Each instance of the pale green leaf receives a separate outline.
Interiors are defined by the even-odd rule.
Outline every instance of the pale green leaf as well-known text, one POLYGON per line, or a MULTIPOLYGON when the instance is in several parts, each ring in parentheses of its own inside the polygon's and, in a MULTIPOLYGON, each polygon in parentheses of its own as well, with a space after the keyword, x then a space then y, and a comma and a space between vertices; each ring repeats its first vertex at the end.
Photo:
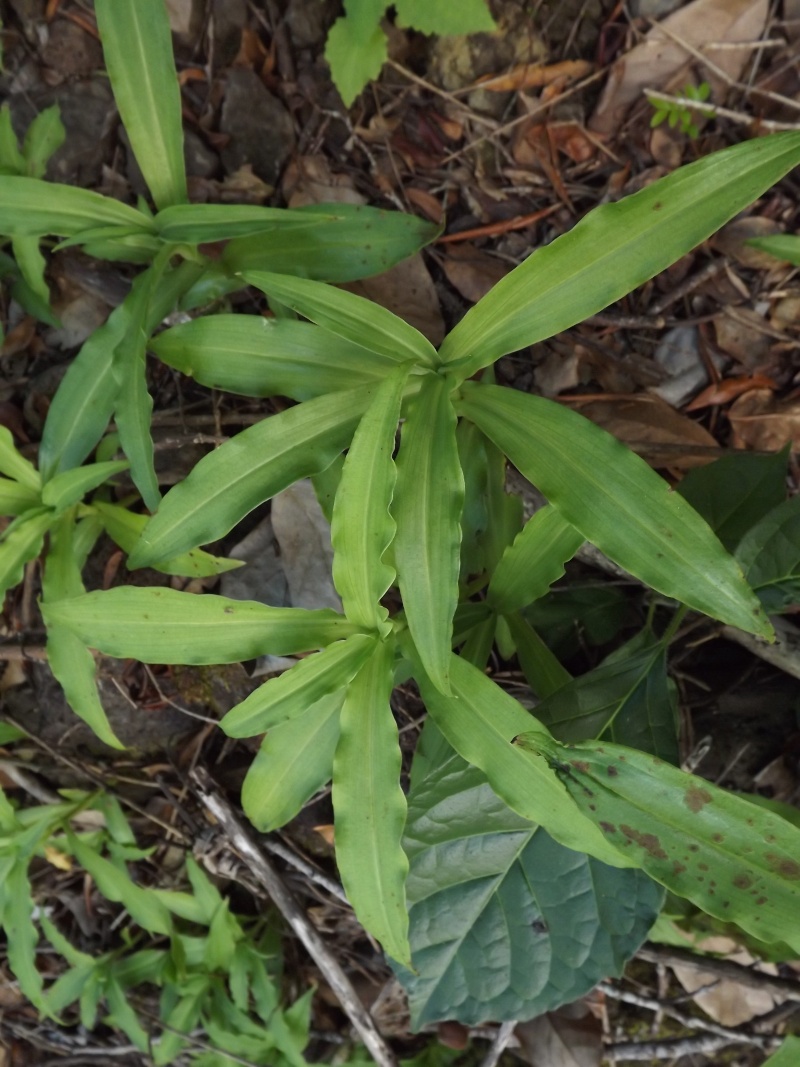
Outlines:
POLYGON ((370 636, 356 633, 344 640, 331 643, 325 650, 305 658, 281 675, 266 682, 226 714, 220 722, 220 727, 231 737, 248 737, 274 728, 287 720, 302 716, 305 710, 330 694, 344 689, 374 650, 375 640, 370 636))
POLYGON ((22 151, 26 162, 26 171, 29 176, 35 178, 43 178, 49 159, 66 140, 66 130, 61 120, 59 106, 56 104, 41 111, 32 121, 26 132, 22 151))
POLYGON ((737 924, 748 933, 764 941, 782 941, 800 951, 800 929, 797 922, 800 904, 800 830, 784 819, 706 781, 686 773, 650 755, 604 741, 564 747, 548 737, 526 735, 516 740, 526 756, 539 762, 544 754, 581 815, 595 823, 622 853, 677 895, 688 898, 711 916, 737 924))
POLYGON ((37 506, 40 501, 40 493, 14 480, 0 477, 0 515, 7 516, 15 516, 37 506))
POLYGON ((444 341, 439 352, 444 361, 456 364, 465 379, 502 356, 565 330, 616 301, 663 270, 708 237, 800 162, 800 133, 790 132, 750 140, 686 165, 623 200, 596 207, 571 230, 535 252, 470 309, 444 341))
POLYGON ((85 189, 22 176, 1 175, 0 180, 0 232, 8 236, 42 236, 50 234, 69 236, 99 225, 122 226, 144 234, 152 233, 154 229, 152 222, 145 214, 119 201, 85 189))
POLYGON ((152 663, 214 664, 245 661, 265 654, 284 655, 321 648, 354 632, 352 625, 329 609, 314 611, 290 608, 276 608, 255 602, 234 600, 215 595, 197 595, 164 588, 140 588, 126 586, 41 605, 47 625, 64 625, 89 646, 119 658, 133 658, 152 663))
MULTIPOLYGON (((538 760, 533 774, 531 760, 509 743, 517 734, 532 730, 549 739, 549 732, 535 718, 480 671, 453 654, 450 671, 452 696, 445 696, 433 686, 416 660, 415 675, 428 711, 449 743, 465 760, 483 771, 493 789, 511 808, 530 821, 539 824, 560 843, 579 852, 585 852, 614 866, 635 866, 606 841, 601 831, 587 818, 581 819, 568 806, 563 788, 553 775, 544 759, 538 760)), ((414 660, 417 654, 404 643, 404 652, 414 660)))
POLYGON ((778 259, 800 266, 800 236, 787 234, 776 234, 768 237, 753 238, 745 242, 745 244, 774 256, 778 259))
POLYGON ((25 860, 20 856, 5 877, 3 887, 5 902, 3 921, 7 943, 6 954, 10 968, 19 983, 20 990, 31 1004, 44 1014, 48 1013, 43 991, 43 978, 36 965, 36 950, 39 938, 38 931, 33 921, 34 904, 25 860))
POLYGON ((393 455, 404 387, 408 378, 410 365, 396 369, 376 392, 373 401, 364 414, 355 433, 345 461, 333 508, 331 538, 334 550, 333 580, 342 601, 345 614, 351 621, 368 629, 378 628, 386 621, 387 611, 379 602, 395 578, 395 570, 384 561, 384 556, 394 537, 396 525, 389 511, 396 480, 396 473, 393 455))
POLYGON ((168 242, 193 244, 208 243, 272 231, 281 227, 295 229, 318 226, 324 223, 324 219, 290 209, 241 204, 192 204, 180 203, 159 211, 155 219, 156 228, 162 239, 168 242))
POLYGON ((243 782, 241 800, 243 809, 254 826, 262 832, 270 832, 284 825, 298 814, 307 801, 330 780, 339 732, 339 718, 345 691, 331 693, 312 704, 307 703, 301 714, 269 730, 243 782))
POLYGON ((117 106, 137 162, 158 208, 162 209, 188 200, 184 164, 180 90, 172 52, 171 36, 167 10, 163 0, 96 0, 95 11, 107 69, 117 106))
POLYGON ((22 485, 38 494, 41 488, 41 478, 34 465, 27 459, 23 457, 15 447, 12 433, 4 426, 0 424, 0 471, 22 485))
POLYGON ((574 412, 546 399, 495 386, 463 386, 458 411, 476 423, 582 535, 626 570, 656 590, 702 612, 750 632, 770 637, 773 630, 738 567, 702 518, 643 461, 612 436, 574 412))
POLYGON ((26 174, 26 161, 20 150, 17 136, 12 125, 9 103, 4 102, 0 108, 0 173, 22 175, 26 174))
MULTIPOLYGON (((99 517, 105 530, 115 543, 129 554, 134 550, 148 521, 148 517, 117 505, 93 500, 92 507, 99 517)), ((244 565, 243 561, 215 556, 200 549, 195 549, 153 567, 163 573, 193 578, 206 577, 236 569, 244 565)))
POLYGON ((221 314, 199 318, 173 327, 158 335, 148 346, 160 359, 206 386, 249 396, 288 396, 300 401, 382 378, 396 366, 395 362, 341 338, 315 325, 294 320, 237 314, 221 314))
POLYGON ((244 280, 318 325, 343 338, 399 363, 410 362, 434 367, 439 361, 436 350, 420 332, 390 311, 367 299, 320 282, 262 271, 249 270, 241 274, 244 280))
POLYGON ((127 461, 106 461, 59 473, 46 483, 42 492, 42 503, 58 512, 80 501, 86 493, 90 492, 106 482, 114 475, 127 469, 129 465, 127 461))
POLYGON ((402 26, 407 26, 426 34, 447 35, 461 35, 495 31, 497 28, 485 0, 458 0, 457 4, 432 3, 428 0, 395 0, 398 24, 402 26))
POLYGON ((54 515, 49 509, 37 508, 21 515, 0 539, 0 595, 15 586, 22 580, 25 564, 37 557, 42 549, 45 535, 53 521, 54 515))
POLYGON ((150 566, 222 537, 253 509, 296 481, 325 469, 347 445, 362 413, 373 395, 368 386, 316 398, 272 416, 245 430, 202 459, 185 478, 166 495, 130 558, 130 567, 150 566))
POLYGON ((337 19, 329 31, 325 48, 325 57, 330 66, 332 78, 346 106, 350 107, 368 82, 377 78, 388 55, 388 41, 379 23, 387 5, 383 0, 348 0, 345 15, 337 19))
POLYGON ((93 655, 82 641, 66 627, 56 625, 48 628, 46 649, 50 669, 63 691, 70 708, 85 722, 101 741, 115 749, 125 749, 123 743, 116 737, 109 722, 97 689, 96 666, 93 655))
POLYGON ((452 637, 452 620, 458 600, 458 582, 460 566, 460 520, 463 504, 463 480, 455 437, 456 417, 449 395, 450 384, 438 375, 424 377, 421 391, 412 403, 402 431, 401 446, 397 461, 397 485, 391 509, 398 527, 392 548, 409 629, 426 670, 437 687, 447 693, 452 637))
POLYGON ((553 506, 546 506, 538 511, 528 522, 501 558, 492 576, 487 592, 487 600, 496 611, 506 614, 524 607, 543 596, 564 573, 564 563, 571 559, 585 539, 553 506))
POLYGON ((15 259, 25 283, 35 295, 45 306, 49 306, 50 298, 49 288, 45 278, 46 261, 40 250, 39 244, 40 238, 29 236, 12 237, 12 248, 15 259))
POLYGON ((390 957, 410 967, 407 915, 404 886, 409 864, 401 845, 407 805, 399 781, 402 761, 396 724, 389 704, 393 685, 394 641, 382 642, 348 687, 340 719, 340 735, 333 766, 333 796, 337 864, 347 896, 360 922, 381 944, 390 957))

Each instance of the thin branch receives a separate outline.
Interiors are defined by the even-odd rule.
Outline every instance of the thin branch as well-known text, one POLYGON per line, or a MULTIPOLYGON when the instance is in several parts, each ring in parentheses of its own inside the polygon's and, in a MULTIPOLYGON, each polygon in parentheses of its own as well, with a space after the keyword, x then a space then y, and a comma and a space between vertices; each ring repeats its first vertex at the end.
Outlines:
MULTIPOLYGON (((701 1035, 703 1036, 647 1042, 624 1042, 606 1046, 603 1054, 613 1062, 629 1061, 670 1060, 675 1061, 684 1056, 713 1053, 736 1043, 740 1043, 740 1039, 733 1040, 713 1034, 701 1035)), ((776 1040, 771 1047, 776 1047, 778 1042, 776 1040)))
POLYGON ((227 800, 220 795, 207 772, 202 768, 197 768, 190 773, 203 804, 225 832, 231 847, 248 866, 253 876, 264 886, 278 909, 311 956, 333 991, 368 1050, 380 1067, 397 1067, 394 1056, 358 997, 349 979, 284 883, 277 870, 256 843, 227 800))
POLYGON ((496 1067, 503 1053, 508 1046, 514 1033, 515 1028, 517 1024, 517 1020, 505 1021, 500 1025, 487 1053, 479 1067, 496 1067))
POLYGON ((648 100, 674 104, 699 113, 706 117, 721 117, 743 126, 775 131, 800 130, 800 123, 785 123, 774 120, 763 119, 756 116, 750 115, 721 106, 695 100, 688 97, 671 95, 654 89, 644 89, 643 93, 648 100))
POLYGON ((711 957, 701 956, 685 949, 647 944, 638 950, 636 957, 649 962, 683 966, 696 970, 715 974, 720 978, 751 988, 768 992, 800 1004, 800 982, 768 974, 728 960, 711 957))

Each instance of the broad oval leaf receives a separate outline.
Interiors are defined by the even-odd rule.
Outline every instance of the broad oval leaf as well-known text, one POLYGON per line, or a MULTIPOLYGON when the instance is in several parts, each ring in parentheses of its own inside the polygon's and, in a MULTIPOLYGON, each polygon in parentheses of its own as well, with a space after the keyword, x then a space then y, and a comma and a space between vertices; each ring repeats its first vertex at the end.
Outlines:
POLYGON ((518 610, 543 596, 564 573, 564 565, 584 542, 584 537, 553 506, 546 506, 535 513, 502 556, 492 576, 487 592, 487 600, 496 611, 504 614, 518 610))
POLYGON ((276 678, 270 679, 227 713, 220 722, 220 726, 229 737, 247 737, 270 730, 288 720, 301 716, 312 705, 333 693, 344 689, 375 649, 375 638, 362 634, 354 634, 345 640, 332 643, 322 651, 304 658, 297 664, 276 678))
POLYGON ((247 270, 241 274, 245 282, 259 289, 334 334, 397 362, 410 362, 434 367, 439 361, 436 350, 420 332, 385 308, 365 298, 320 282, 262 271, 247 270))
POLYGON ((767 611, 773 613, 778 612, 800 601, 800 497, 795 496, 769 511, 745 536, 738 545, 736 555, 745 573, 747 580, 756 592, 767 611))
POLYGON ((448 674, 450 666, 453 618, 458 600, 461 531, 460 522, 464 497, 464 484, 455 436, 456 418, 450 398, 450 383, 437 374, 424 377, 419 394, 412 403, 403 428, 397 463, 397 484, 392 510, 397 526, 394 548, 394 558, 408 626, 426 672, 435 686, 445 692, 449 692, 448 674))
POLYGON ((96 0, 95 11, 106 65, 116 103, 136 159, 157 207, 162 209, 188 200, 184 164, 180 90, 172 52, 171 34, 166 6, 162 0, 96 0))
POLYGON ((354 627, 335 612, 328 610, 309 611, 291 608, 275 608, 256 602, 234 600, 215 595, 197 595, 164 588, 140 588, 125 586, 41 605, 47 625, 63 625, 88 645, 108 655, 120 658, 133 658, 152 663, 216 664, 248 660, 265 654, 284 655, 321 648, 354 632, 354 627))
POLYGON ((445 696, 434 687, 423 671, 416 651, 405 641, 402 649, 414 665, 416 678, 425 704, 434 721, 451 746, 468 762, 482 770, 494 790, 512 809, 525 818, 540 825, 561 844, 580 852, 585 852, 615 866, 636 866, 635 862, 620 855, 619 851, 608 843, 600 830, 588 819, 578 819, 564 802, 564 793, 543 758, 537 764, 535 778, 531 778, 531 762, 509 742, 519 733, 539 730, 546 739, 550 737, 546 728, 482 672, 458 656, 452 655, 450 674, 452 696, 445 696))
POLYGON ((333 578, 346 615, 351 621, 368 629, 378 628, 386 621, 387 611, 379 602, 395 578, 395 571, 383 558, 394 537, 396 526, 389 510, 395 485, 396 475, 393 453, 403 393, 410 369, 409 365, 396 370, 377 391, 373 401, 363 416, 355 433, 345 461, 333 508, 331 538, 334 550, 333 578))
POLYGON ((395 362, 341 338, 316 325, 292 320, 240 314, 220 314, 198 318, 166 330, 149 343, 150 349, 164 362, 208 387, 255 397, 283 395, 300 401, 381 379, 396 366, 395 362))
POLYGON ((413 215, 366 206, 340 203, 322 203, 294 209, 295 215, 322 216, 322 224, 309 227, 281 227, 270 232, 268 241, 261 236, 233 239, 224 249, 222 262, 233 272, 257 270, 296 275, 321 281, 340 283, 356 280, 386 271, 437 237, 442 228, 413 215))
POLYGON ((316 398, 268 418, 245 430, 202 459, 185 479, 166 495, 130 558, 130 566, 134 568, 159 563, 223 536, 254 508, 298 480, 324 470, 347 445, 362 413, 373 395, 368 386, 316 398))
POLYGON ((464 384, 458 409, 477 424, 582 535, 625 569, 652 588, 699 611, 750 632, 769 637, 773 630, 737 565, 702 518, 643 461, 612 436, 574 412, 551 401, 505 388, 464 384))
POLYGON ((344 695, 344 690, 326 696, 310 705, 306 704, 302 714, 269 730, 244 779, 241 797, 242 806, 249 820, 260 832, 270 832, 284 825, 298 813, 313 794, 326 785, 331 779, 335 750, 339 734, 339 717, 344 695))
POLYGON ((153 232, 153 223, 145 214, 121 202, 86 189, 26 177, 2 175, 0 179, 0 232, 8 236, 43 236, 48 235, 69 236, 99 224, 124 226, 131 231, 147 234, 153 232))
POLYGON ((410 793, 404 845, 411 864, 407 885, 410 914, 410 939, 415 973, 397 973, 408 995, 414 1029, 442 1020, 455 1019, 469 1026, 487 1020, 526 1020, 581 998, 601 979, 621 973, 626 961, 642 943, 660 908, 664 892, 641 871, 616 869, 556 843, 548 834, 511 810, 492 790, 482 773, 455 755, 437 767, 410 793))
POLYGON ((597 824, 617 848, 670 891, 687 898, 714 917, 737 924, 762 941, 781 941, 800 951, 800 830, 778 815, 647 754, 606 742, 588 742, 568 747, 537 735, 526 735, 514 740, 532 758, 545 756, 580 813, 597 824))
POLYGON ((595 208, 570 231, 536 251, 472 307, 444 341, 439 352, 445 362, 457 364, 464 379, 504 355, 565 330, 611 304, 663 270, 708 237, 800 162, 800 133, 791 132, 755 139, 723 150, 685 166, 623 200, 595 208))
POLYGON ((402 764, 397 728, 389 702, 393 686, 394 640, 382 642, 349 685, 340 716, 340 734, 334 758, 333 775, 336 856, 343 886, 361 924, 380 942, 389 956, 405 965, 410 966, 405 884, 409 864, 401 844, 407 804, 399 781, 402 764))

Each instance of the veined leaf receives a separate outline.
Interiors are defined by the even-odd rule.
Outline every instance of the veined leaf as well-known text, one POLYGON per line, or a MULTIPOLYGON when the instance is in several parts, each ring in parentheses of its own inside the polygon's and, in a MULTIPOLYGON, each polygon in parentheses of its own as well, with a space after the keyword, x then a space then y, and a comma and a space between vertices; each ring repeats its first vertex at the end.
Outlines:
MULTIPOLYGON (((94 500, 91 507, 99 517, 105 530, 114 542, 128 554, 134 550, 148 521, 148 516, 132 512, 122 506, 94 500)), ((236 569, 244 565, 243 561, 215 556, 200 549, 195 549, 162 563, 155 565, 154 569, 164 573, 188 577, 205 577, 223 573, 236 569)))
POLYGON ((682 601, 692 608, 753 633, 771 637, 772 628, 733 558, 729 556, 703 519, 642 460, 614 438, 579 415, 551 401, 509 389, 464 384, 458 411, 476 423, 581 534, 632 574, 661 593, 682 601))
POLYGON ((301 714, 270 729, 246 775, 242 788, 242 806, 248 818, 259 831, 268 832, 283 826, 298 813, 313 794, 326 785, 331 778, 335 751, 339 734, 339 716, 344 696, 344 690, 323 697, 311 705, 306 704, 301 714))
POLYGON ((127 469, 129 465, 127 461, 109 461, 90 465, 59 473, 46 483, 42 492, 42 503, 58 512, 80 501, 85 494, 100 486, 115 474, 127 469))
POLYGON ((452 696, 445 696, 433 686, 418 663, 415 651, 404 643, 403 650, 415 662, 415 675, 428 711, 449 743, 465 760, 483 771, 493 789, 512 809, 525 818, 540 825, 560 843, 579 852, 585 852, 614 866, 636 866, 635 862, 626 858, 607 842, 601 831, 588 819, 577 819, 566 803, 563 789, 550 771, 544 758, 537 764, 535 778, 531 775, 531 762, 518 758, 516 748, 509 743, 517 734, 530 730, 539 731, 546 739, 550 738, 548 730, 516 701, 504 692, 479 670, 457 656, 452 657, 450 672, 452 696))
POLYGON ((558 844, 542 830, 515 813, 493 792, 482 773, 455 755, 435 767, 422 782, 411 788, 404 844, 410 863, 407 887, 410 910, 410 937, 415 973, 397 973, 408 994, 414 1029, 449 1018, 472 1026, 485 1019, 528 1019, 578 999, 603 977, 621 973, 625 963, 645 938, 663 899, 663 890, 639 870, 618 870, 558 844))
POLYGON ((514 740, 532 759, 544 755, 582 814, 600 826, 611 841, 650 875, 677 895, 688 898, 709 914, 738 926, 763 941, 782 941, 800 951, 800 930, 797 923, 800 899, 800 830, 786 820, 706 781, 684 772, 648 754, 606 742, 588 742, 570 747, 539 736, 525 735, 514 740))
POLYGON ((800 162, 800 133, 789 132, 756 139, 723 150, 685 166, 620 201, 596 207, 571 230, 535 252, 472 307, 444 341, 439 352, 446 363, 457 363, 459 372, 465 378, 504 355, 565 330, 611 304, 663 270, 708 237, 800 162))
MULTIPOLYGON (((127 299, 112 312, 107 321, 92 334, 70 365, 50 405, 44 427, 39 456, 40 467, 45 478, 51 478, 54 473, 80 466, 106 431, 113 411, 117 390, 117 382, 114 372, 114 352, 132 326, 131 303, 127 299)), ((145 330, 148 335, 174 307, 181 293, 190 287, 203 268, 187 261, 164 275, 152 298, 145 330)))
POLYGON ((249 396, 288 396, 301 401, 320 395, 380 380, 396 366, 395 362, 341 338, 311 323, 241 314, 219 314, 198 318, 166 330, 149 343, 149 347, 163 362, 192 377, 203 385, 249 396))
POLYGON ((84 229, 102 224, 123 226, 147 234, 153 232, 153 222, 143 213, 116 200, 85 189, 21 176, 1 175, 0 180, 0 232, 11 237, 49 235, 70 236, 84 229))
POLYGON ((0 471, 22 485, 38 494, 41 489, 41 478, 34 465, 20 454, 15 446, 12 434, 5 426, 0 425, 0 471))
POLYGON ((302 609, 269 607, 261 603, 234 600, 214 595, 196 595, 163 588, 139 588, 127 586, 97 592, 41 606, 47 625, 64 625, 87 645, 117 658, 134 658, 151 663, 215 664, 248 660, 264 654, 287 655, 323 647, 354 632, 354 626, 331 610, 306 611, 302 609))
POLYGON ((344 640, 335 642, 322 651, 307 657, 278 677, 270 679, 227 713, 220 722, 220 726, 229 737, 247 737, 275 728, 287 720, 301 717, 307 709, 332 693, 342 691, 374 651, 375 639, 367 635, 356 633, 344 640))
POLYGON ((396 527, 390 511, 396 476, 393 454, 403 392, 410 370, 410 364, 393 372, 376 392, 355 433, 345 461, 333 508, 331 535, 334 550, 333 579, 347 618, 366 629, 378 629, 387 617, 387 610, 379 604, 395 577, 395 569, 384 562, 384 555, 394 537, 396 527))
POLYGON ((295 229, 323 225, 325 220, 301 212, 288 209, 241 204, 196 204, 180 203, 160 210, 155 219, 155 225, 162 239, 171 243, 201 244, 258 234, 284 227, 295 229))
POLYGON ((340 716, 340 735, 333 766, 333 795, 336 854, 344 888, 360 922, 377 939, 392 958, 409 967, 408 922, 404 884, 409 865, 401 845, 407 805, 399 781, 402 761, 396 725, 389 702, 393 684, 394 640, 382 642, 349 685, 340 716))
POLYGON ((0 515, 7 516, 15 516, 38 505, 40 501, 40 493, 14 480, 0 477, 0 515))
POLYGON ((408 362, 435 367, 439 361, 436 350, 422 334, 390 311, 367 299, 319 282, 261 271, 247 270, 241 275, 245 281, 336 335, 400 363, 408 362))
POLYGON ((22 579, 25 564, 38 556, 42 548, 45 534, 53 522, 54 514, 50 509, 36 508, 21 515, 0 539, 0 595, 17 585, 22 579))
POLYGON ((328 32, 325 49, 325 57, 330 67, 333 80, 346 106, 350 106, 368 82, 377 78, 388 55, 387 37, 379 23, 387 6, 386 0, 349 0, 345 15, 338 18, 328 32))
POLYGON ((338 203, 307 205, 294 210, 297 215, 322 216, 322 224, 311 227, 281 227, 270 232, 268 241, 259 236, 234 239, 224 248, 222 261, 233 273, 254 270, 296 275, 322 281, 342 283, 384 272, 400 261, 416 252, 441 232, 441 227, 413 215, 366 206, 338 203))
POLYGON ((789 449, 789 444, 782 450, 767 456, 737 451, 705 466, 692 469, 678 485, 677 490, 709 524, 725 547, 731 552, 752 527, 786 499, 786 474, 789 449))
POLYGON ((403 428, 397 464, 397 484, 392 509, 397 526, 394 548, 394 558, 409 629, 426 671, 437 688, 449 693, 448 673, 450 665, 453 617, 458 600, 458 582, 460 566, 460 521, 464 496, 464 485, 455 437, 456 419, 449 393, 450 385, 443 377, 431 375, 424 378, 420 392, 413 402, 403 428))
POLYGON ((767 611, 772 613, 780 611, 800 601, 800 498, 794 496, 770 511, 746 534, 737 547, 736 555, 745 573, 747 580, 756 592, 767 611))
POLYGON ((501 558, 490 582, 487 592, 487 600, 496 611, 506 614, 524 607, 543 596, 564 573, 564 563, 571 559, 585 539, 553 506, 546 506, 538 511, 528 522, 501 558))
POLYGON ((134 154, 157 207, 162 209, 188 200, 184 164, 180 90, 172 52, 172 43, 167 10, 163 0, 97 0, 95 9, 106 65, 117 105, 134 154))
POLYGON ((325 469, 348 444, 359 418, 373 395, 368 386, 316 398, 268 418, 245 430, 202 459, 184 480, 167 494, 131 556, 129 565, 134 568, 162 562, 191 549, 222 537, 253 509, 296 481, 325 469))
POLYGON ((395 0, 399 25, 411 27, 423 33, 442 35, 450 34, 461 35, 482 32, 494 32, 497 28, 485 0, 463 0, 456 7, 432 5, 426 0, 395 0))

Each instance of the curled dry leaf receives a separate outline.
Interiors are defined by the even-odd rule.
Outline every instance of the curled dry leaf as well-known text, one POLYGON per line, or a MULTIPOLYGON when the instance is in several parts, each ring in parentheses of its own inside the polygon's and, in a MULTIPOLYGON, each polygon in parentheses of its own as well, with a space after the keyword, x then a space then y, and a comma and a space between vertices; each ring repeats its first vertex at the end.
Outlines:
MULTIPOLYGON (((709 1016, 722 1025, 730 1027, 739 1026, 774 1009, 784 999, 765 990, 746 987, 736 982, 720 979, 718 974, 708 971, 701 971, 675 964, 671 966, 676 977, 685 990, 693 995, 694 1002, 709 1016)), ((728 937, 708 937, 694 945, 696 951, 722 957, 743 966, 752 967, 756 962, 755 958, 728 937)), ((763 964, 759 969, 769 974, 777 974, 777 968, 770 964, 763 964)))
POLYGON ((737 399, 728 412, 733 431, 733 446, 739 448, 747 448, 772 452, 780 450, 789 441, 794 452, 800 450, 800 398, 777 400, 768 388, 751 390, 737 399))
POLYGON ((712 383, 699 393, 685 409, 686 412, 701 410, 710 406, 728 404, 740 396, 755 389, 761 389, 774 390, 778 386, 770 377, 759 374, 724 379, 716 383, 712 383))
POLYGON ((552 64, 525 64, 517 67, 503 75, 480 78, 477 84, 480 88, 495 92, 519 91, 548 85, 559 79, 573 81, 586 76, 592 72, 594 66, 586 60, 569 60, 552 64))
POLYGON ((712 435, 701 426, 678 412, 660 398, 650 395, 636 395, 595 400, 580 405, 578 409, 583 415, 612 434, 647 461, 651 466, 687 469, 711 462, 719 453, 718 444, 712 435))

